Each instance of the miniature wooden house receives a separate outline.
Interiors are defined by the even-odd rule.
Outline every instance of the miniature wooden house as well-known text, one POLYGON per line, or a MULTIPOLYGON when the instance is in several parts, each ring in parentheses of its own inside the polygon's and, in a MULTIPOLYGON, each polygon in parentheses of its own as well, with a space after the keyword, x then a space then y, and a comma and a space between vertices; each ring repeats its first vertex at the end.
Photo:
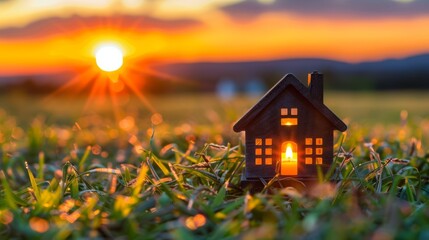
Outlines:
POLYGON ((347 127, 323 102, 323 75, 315 72, 308 75, 308 87, 304 86, 294 75, 288 74, 263 96, 261 100, 248 111, 233 127, 235 132, 245 131, 246 161, 245 169, 242 181, 250 181, 262 178, 269 180, 278 174, 285 177, 291 177, 298 180, 316 179, 318 167, 326 172, 333 160, 333 130, 345 131, 347 127))

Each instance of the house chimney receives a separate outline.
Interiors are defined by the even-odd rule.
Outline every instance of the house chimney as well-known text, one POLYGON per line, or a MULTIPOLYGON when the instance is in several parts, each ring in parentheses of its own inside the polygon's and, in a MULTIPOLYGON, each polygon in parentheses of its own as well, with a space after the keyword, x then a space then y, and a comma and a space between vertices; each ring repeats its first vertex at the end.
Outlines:
POLYGON ((318 71, 311 72, 313 73, 308 74, 308 85, 310 93, 310 94, 312 97, 314 99, 323 103, 323 74, 316 72, 318 71))

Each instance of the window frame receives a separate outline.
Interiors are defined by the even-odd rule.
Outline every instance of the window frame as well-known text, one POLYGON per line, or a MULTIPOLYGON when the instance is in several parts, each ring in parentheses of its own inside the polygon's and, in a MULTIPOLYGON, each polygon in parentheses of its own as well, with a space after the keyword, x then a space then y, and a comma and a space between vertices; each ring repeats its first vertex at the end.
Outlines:
POLYGON ((306 137, 304 140, 304 163, 307 165, 319 165, 323 164, 323 156, 324 152, 323 143, 323 137, 306 137))
POLYGON ((257 137, 254 141, 255 145, 254 150, 255 157, 255 161, 254 162, 255 166, 272 165, 273 165, 273 138, 269 138, 257 137))
POLYGON ((298 112, 299 112, 297 107, 281 107, 280 110, 280 117, 281 115, 280 121, 280 125, 289 127, 292 126, 296 126, 299 124, 298 117, 298 112))

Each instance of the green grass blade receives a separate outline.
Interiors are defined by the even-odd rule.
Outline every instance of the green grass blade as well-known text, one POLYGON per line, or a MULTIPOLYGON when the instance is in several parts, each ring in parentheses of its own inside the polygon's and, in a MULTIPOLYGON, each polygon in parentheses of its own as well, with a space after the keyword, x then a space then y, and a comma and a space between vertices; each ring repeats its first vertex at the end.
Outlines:
POLYGON ((143 184, 146 178, 148 169, 149 168, 145 165, 147 164, 142 164, 140 168, 140 170, 136 179, 136 180, 133 191, 132 195, 135 197, 137 197, 141 191, 143 187, 143 184))
POLYGON ((168 169, 164 164, 161 159, 158 158, 152 154, 151 155, 150 159, 152 159, 159 168, 160 168, 164 175, 168 175, 169 174, 169 170, 168 169))
POLYGON ((411 202, 415 202, 415 191, 414 187, 410 184, 408 178, 405 178, 405 188, 407 199, 407 200, 411 202))
POLYGON ((71 164, 69 163, 71 162, 67 162, 66 165, 65 163, 62 169, 62 178, 61 182, 62 192, 62 197, 63 197, 66 191, 68 186, 67 187, 68 181, 68 170, 71 164))
POLYGON ((120 170, 112 168, 96 168, 83 172, 79 173, 79 177, 85 176, 85 175, 93 173, 103 173, 110 174, 119 175, 121 174, 120 170))
POLYGON ((173 165, 174 164, 168 163, 168 165, 171 171, 171 173, 176 181, 181 191, 185 192, 185 188, 183 187, 182 178, 179 177, 179 175, 173 165))
POLYGON ((7 181, 4 173, 3 170, 0 170, 0 177, 2 185, 4 190, 5 196, 5 201, 9 209, 14 210, 14 211, 18 209, 17 204, 16 204, 14 199, 14 195, 7 181))
POLYGON ((43 180, 44 178, 44 174, 45 160, 45 156, 44 152, 40 152, 38 157, 39 159, 39 167, 37 176, 39 180, 40 179, 43 180))
POLYGON ((223 184, 218 192, 211 205, 212 205, 213 208, 215 208, 221 205, 224 201, 226 194, 227 190, 226 189, 228 185, 228 182, 225 182, 225 184, 223 184))
POLYGON ((176 158, 176 163, 180 163, 182 161, 179 161, 179 160, 184 159, 185 159, 193 163, 197 163, 199 162, 198 159, 195 158, 176 149, 172 149, 173 152, 179 157, 180 157, 179 159, 178 161, 176 158))
POLYGON ((149 158, 147 156, 146 161, 147 165, 148 165, 153 177, 157 180, 161 179, 160 178, 156 172, 149 158))
MULTIPOLYGON (((240 171, 242 171, 242 167, 245 161, 244 157, 240 159, 242 160, 236 160, 231 167, 231 170, 233 171, 229 171, 227 176, 226 177, 226 181, 231 182, 234 177, 240 171)), ((230 159, 231 161, 233 160, 231 159, 230 159)))
POLYGON ((123 176, 126 183, 128 184, 132 179, 131 180, 131 175, 129 170, 128 167, 125 166, 124 172, 123 176))
POLYGON ((206 179, 209 179, 219 184, 220 182, 218 178, 215 174, 205 171, 204 171, 197 169, 193 169, 193 168, 181 165, 175 165, 175 167, 180 168, 188 172, 196 175, 206 179))
POLYGON ((79 172, 83 172, 84 171, 84 167, 85 163, 87 160, 91 151, 91 146, 87 146, 86 150, 85 150, 84 154, 80 160, 79 163, 79 167, 78 165, 79 172))
POLYGON ((26 161, 25 164, 29 178, 31 186, 34 192, 34 195, 36 199, 36 201, 39 201, 41 198, 40 194, 40 190, 37 184, 33 174, 29 168, 28 164, 26 161))
POLYGON ((70 187, 71 195, 71 197, 74 199, 79 199, 79 186, 78 177, 76 175, 72 176, 70 187))

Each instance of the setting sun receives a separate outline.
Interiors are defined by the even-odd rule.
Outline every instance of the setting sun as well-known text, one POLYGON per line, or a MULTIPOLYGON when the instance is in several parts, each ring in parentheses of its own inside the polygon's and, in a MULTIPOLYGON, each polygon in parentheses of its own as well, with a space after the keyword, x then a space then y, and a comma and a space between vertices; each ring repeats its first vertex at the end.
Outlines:
POLYGON ((112 44, 105 44, 98 47, 95 53, 96 62, 98 67, 102 70, 108 72, 112 72, 117 70, 122 67, 123 61, 123 53, 120 47, 116 45, 112 44))

